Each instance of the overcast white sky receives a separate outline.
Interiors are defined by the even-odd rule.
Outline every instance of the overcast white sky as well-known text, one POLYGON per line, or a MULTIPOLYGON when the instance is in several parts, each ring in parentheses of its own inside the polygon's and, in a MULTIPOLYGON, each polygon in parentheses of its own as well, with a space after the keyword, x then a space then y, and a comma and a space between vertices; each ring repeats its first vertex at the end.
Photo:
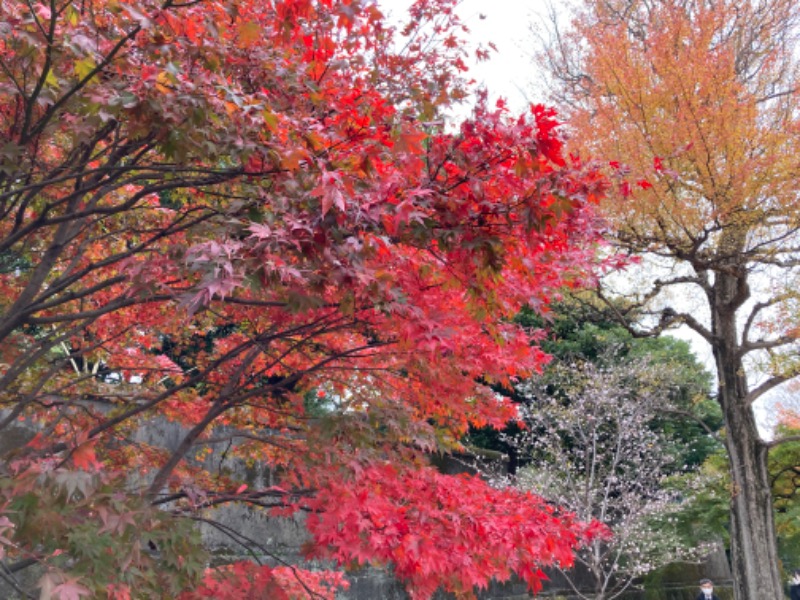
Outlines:
MULTIPOLYGON (((493 42, 497 48, 490 60, 480 63, 470 62, 470 75, 489 90, 490 98, 504 97, 515 112, 522 112, 527 106, 526 94, 531 92, 531 83, 535 78, 535 68, 530 57, 526 55, 532 46, 533 37, 530 31, 530 24, 534 22, 536 11, 546 8, 546 0, 461 0, 458 7, 459 16, 470 30, 468 42, 475 45, 493 42)), ((378 0, 379 5, 389 20, 401 19, 413 0, 378 0)), ((542 100, 532 96, 531 100, 542 100)))

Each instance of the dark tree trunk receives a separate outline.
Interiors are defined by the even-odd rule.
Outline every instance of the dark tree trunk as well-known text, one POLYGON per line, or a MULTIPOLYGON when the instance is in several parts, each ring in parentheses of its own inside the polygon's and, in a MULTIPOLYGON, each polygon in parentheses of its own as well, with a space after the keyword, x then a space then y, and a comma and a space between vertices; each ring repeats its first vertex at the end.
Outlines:
POLYGON ((732 274, 717 273, 711 300, 713 348, 718 375, 718 398, 725 419, 725 442, 730 462, 731 482, 731 558, 736 600, 780 600, 784 598, 779 573, 771 491, 767 466, 768 448, 760 438, 748 393, 748 387, 736 325, 736 313, 749 296, 745 269, 739 268, 732 274))
POLYGON ((771 493, 767 469, 767 447, 760 441, 751 409, 725 407, 726 435, 726 445, 730 462, 732 486, 731 493, 731 560, 734 577, 735 596, 737 600, 779 600, 784 597, 779 574, 771 493))

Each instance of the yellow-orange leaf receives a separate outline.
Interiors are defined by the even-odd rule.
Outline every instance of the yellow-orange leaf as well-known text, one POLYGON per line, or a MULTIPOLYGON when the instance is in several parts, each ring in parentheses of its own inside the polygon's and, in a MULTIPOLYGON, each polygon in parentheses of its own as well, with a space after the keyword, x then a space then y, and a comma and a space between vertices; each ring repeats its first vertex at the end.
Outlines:
POLYGON ((259 25, 251 20, 240 25, 238 31, 238 40, 241 47, 248 48, 255 44, 261 38, 261 29, 259 25))

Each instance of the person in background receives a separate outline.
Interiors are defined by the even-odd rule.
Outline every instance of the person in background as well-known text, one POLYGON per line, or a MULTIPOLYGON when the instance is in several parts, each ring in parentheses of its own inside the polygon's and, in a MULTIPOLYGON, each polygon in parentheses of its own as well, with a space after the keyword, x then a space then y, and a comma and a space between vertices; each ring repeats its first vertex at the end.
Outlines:
POLYGON ((713 593, 713 582, 709 579, 703 579, 699 581, 701 593, 697 596, 696 600, 720 600, 718 596, 713 593))
POLYGON ((790 580, 790 585, 789 590, 790 600, 800 600, 800 569, 795 569, 792 574, 792 578, 790 580))

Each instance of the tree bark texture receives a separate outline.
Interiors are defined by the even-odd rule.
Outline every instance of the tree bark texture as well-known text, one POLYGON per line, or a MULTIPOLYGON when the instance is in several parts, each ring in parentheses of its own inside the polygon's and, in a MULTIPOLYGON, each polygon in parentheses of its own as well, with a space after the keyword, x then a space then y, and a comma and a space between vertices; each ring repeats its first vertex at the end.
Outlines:
POLYGON ((731 559, 736 600, 780 600, 784 597, 779 572, 771 490, 768 472, 768 447, 760 438, 754 414, 748 398, 748 387, 736 325, 736 313, 748 296, 745 270, 740 268, 735 274, 717 273, 711 299, 712 317, 713 350, 718 374, 718 399, 725 419, 725 441, 730 463, 731 485, 731 559))

